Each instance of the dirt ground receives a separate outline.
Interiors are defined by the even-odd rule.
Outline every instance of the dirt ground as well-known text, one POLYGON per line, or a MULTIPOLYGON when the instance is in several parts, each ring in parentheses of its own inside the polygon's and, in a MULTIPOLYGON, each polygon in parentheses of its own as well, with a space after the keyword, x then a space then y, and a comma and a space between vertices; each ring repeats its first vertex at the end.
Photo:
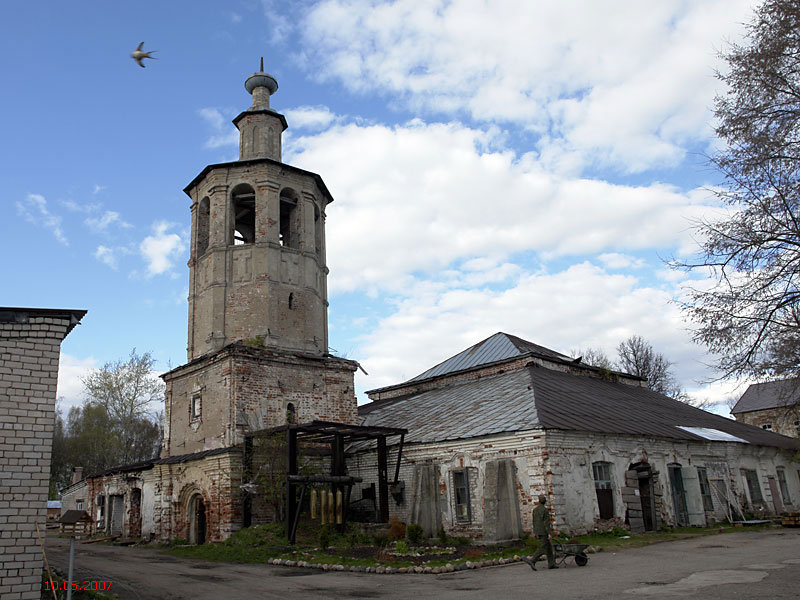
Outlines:
MULTIPOLYGON (((76 580, 100 579, 113 581, 112 592, 121 599, 154 600, 268 598, 347 598, 484 599, 488 597, 528 600, 532 596, 578 600, 635 597, 690 598, 709 600, 740 598, 797 599, 797 584, 800 580, 800 529, 775 529, 712 535, 612 553, 605 552, 592 555, 587 567, 570 566, 558 570, 533 572, 523 563, 438 575, 388 575, 323 571, 280 566, 220 563, 176 558, 151 549, 77 543, 75 560, 76 580)), ((68 556, 68 540, 49 536, 46 543, 49 561, 66 572, 68 556)))

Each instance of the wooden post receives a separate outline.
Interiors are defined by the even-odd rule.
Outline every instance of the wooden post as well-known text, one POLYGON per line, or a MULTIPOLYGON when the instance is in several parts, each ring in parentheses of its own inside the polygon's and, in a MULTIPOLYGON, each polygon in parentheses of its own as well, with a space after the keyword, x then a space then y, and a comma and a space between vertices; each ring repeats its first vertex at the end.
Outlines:
POLYGON ((287 474, 286 489, 286 505, 285 509, 286 527, 286 534, 291 544, 295 544, 295 531, 293 526, 297 507, 296 498, 296 490, 295 485, 290 480, 288 476, 297 474, 297 432, 289 426, 287 430, 287 457, 286 470, 287 474))
POLYGON ((389 521, 388 482, 387 463, 387 456, 386 437, 382 435, 377 438, 378 462, 378 482, 380 521, 386 523, 389 521))

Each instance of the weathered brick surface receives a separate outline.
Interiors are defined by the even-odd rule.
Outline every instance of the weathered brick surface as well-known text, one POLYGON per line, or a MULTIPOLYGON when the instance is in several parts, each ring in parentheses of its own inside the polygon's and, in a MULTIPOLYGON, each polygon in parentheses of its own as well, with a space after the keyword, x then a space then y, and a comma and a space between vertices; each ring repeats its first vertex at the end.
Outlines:
POLYGON ((798 423, 800 423, 800 406, 767 409, 736 414, 735 417, 737 421, 763 428, 771 428, 770 430, 780 434, 792 437, 798 437, 800 430, 798 423))
POLYGON ((60 345, 70 326, 70 315, 67 311, 58 316, 38 316, 32 308, 30 313, 11 322, 0 322, 0 463, 3 475, 0 485, 0 591, 3 598, 39 599, 40 595, 42 560, 36 529, 45 530, 46 513, 60 345))
MULTIPOLYGON (((624 435, 597 434, 581 432, 531 430, 533 431, 446 442, 406 445, 399 479, 405 482, 405 498, 400 504, 390 497, 390 513, 407 523, 412 521, 412 516, 415 465, 427 463, 437 465, 443 526, 451 535, 483 536, 484 508, 484 478, 487 462, 510 457, 516 465, 518 497, 524 531, 531 532, 531 511, 539 494, 547 495, 553 516, 555 529, 571 533, 582 533, 593 529, 625 524, 626 511, 635 510, 633 502, 625 502, 625 472, 635 463, 646 462, 651 466, 657 524, 675 525, 675 514, 668 474, 668 464, 679 464, 684 467, 705 467, 711 480, 724 483, 733 501, 747 510, 753 509, 741 469, 757 470, 766 512, 771 511, 772 499, 768 478, 775 477, 776 468, 786 468, 789 498, 797 503, 800 498, 800 469, 793 463, 792 452, 772 447, 754 447, 747 444, 712 442, 688 442, 624 435), (615 516, 611 521, 600 522, 591 463, 599 461, 612 463, 615 516), (452 471, 469 468, 471 523, 460 523, 456 520, 452 471)), ((349 473, 364 478, 352 497, 358 501, 362 489, 376 482, 377 463, 375 450, 361 450, 348 456, 349 473)), ((727 518, 724 499, 712 493, 714 510, 706 513, 706 519, 719 521, 727 518)), ((393 478, 396 446, 389 451, 389 478, 393 478)), ((783 500, 790 511, 795 506, 783 500)))
POLYGON ((162 450, 162 457, 236 445, 242 442, 244 433, 284 424, 287 416, 287 406, 292 403, 298 423, 320 420, 357 424, 357 403, 354 391, 353 375, 357 366, 356 362, 333 357, 318 357, 234 345, 163 375, 166 387, 164 444, 162 450), (199 396, 202 404, 199 418, 192 416, 191 398, 199 396))

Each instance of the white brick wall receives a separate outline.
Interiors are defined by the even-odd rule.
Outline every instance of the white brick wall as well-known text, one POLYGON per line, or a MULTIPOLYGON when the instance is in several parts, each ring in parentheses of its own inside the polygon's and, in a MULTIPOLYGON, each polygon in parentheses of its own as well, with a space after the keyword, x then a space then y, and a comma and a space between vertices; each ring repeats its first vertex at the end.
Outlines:
POLYGON ((23 322, 0 322, 0 463, 3 472, 0 481, 0 595, 4 600, 25 599, 38 599, 40 595, 42 559, 36 532, 37 522, 41 532, 45 531, 46 512, 60 343, 68 332, 71 314, 65 311, 58 317, 36 316, 38 311, 32 311, 23 322))

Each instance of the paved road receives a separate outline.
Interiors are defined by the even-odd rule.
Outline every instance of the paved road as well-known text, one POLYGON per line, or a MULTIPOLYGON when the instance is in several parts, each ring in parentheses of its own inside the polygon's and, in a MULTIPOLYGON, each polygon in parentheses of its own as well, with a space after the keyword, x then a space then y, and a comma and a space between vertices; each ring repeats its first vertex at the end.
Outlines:
MULTIPOLYGON (((775 529, 767 531, 749 531, 700 537, 614 553, 600 553, 592 555, 588 566, 532 571, 523 563, 438 575, 389 575, 329 572, 265 565, 241 565, 180 559, 148 549, 76 544, 76 571, 78 579, 109 579, 113 581, 112 591, 122 599, 147 600, 277 598, 313 598, 319 600, 330 598, 477 599, 493 598, 497 600, 541 598, 579 600, 618 598, 683 598, 709 600, 798 598, 800 585, 800 530, 775 529)), ((68 556, 68 541, 48 537, 47 548, 50 562, 66 572, 68 556)))

